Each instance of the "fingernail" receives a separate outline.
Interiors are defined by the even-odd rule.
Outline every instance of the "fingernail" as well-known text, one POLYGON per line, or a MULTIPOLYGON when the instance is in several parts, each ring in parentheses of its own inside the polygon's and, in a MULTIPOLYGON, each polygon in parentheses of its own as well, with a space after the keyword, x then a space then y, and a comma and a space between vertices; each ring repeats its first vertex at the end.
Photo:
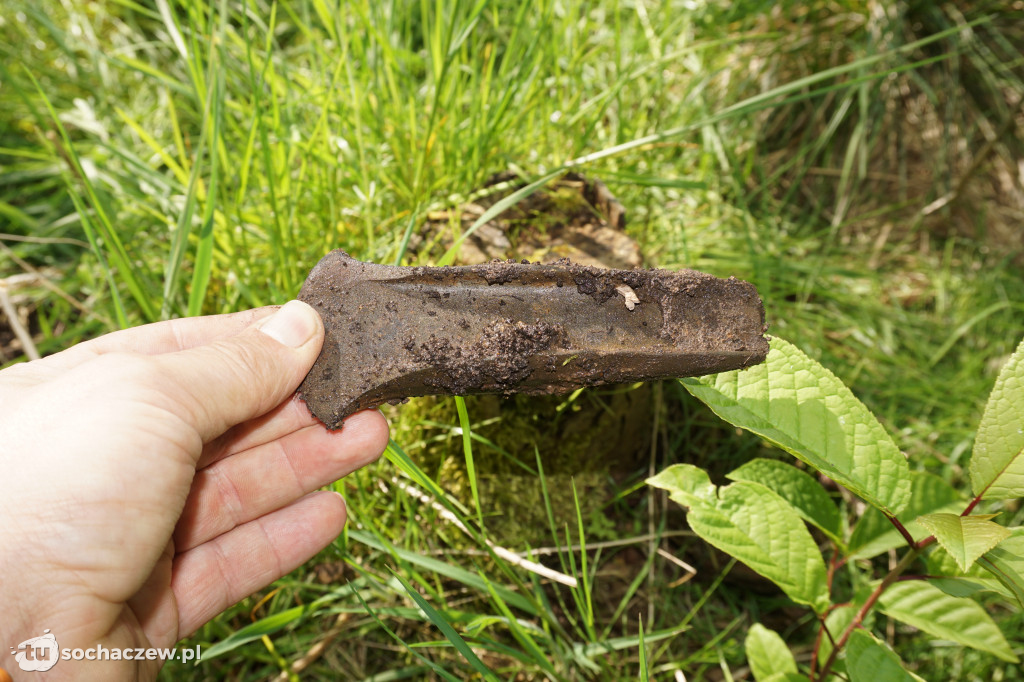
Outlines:
POLYGON ((292 300, 287 303, 258 327, 260 331, 286 346, 297 348, 302 346, 315 334, 317 327, 315 318, 316 312, 306 304, 296 300, 292 300))

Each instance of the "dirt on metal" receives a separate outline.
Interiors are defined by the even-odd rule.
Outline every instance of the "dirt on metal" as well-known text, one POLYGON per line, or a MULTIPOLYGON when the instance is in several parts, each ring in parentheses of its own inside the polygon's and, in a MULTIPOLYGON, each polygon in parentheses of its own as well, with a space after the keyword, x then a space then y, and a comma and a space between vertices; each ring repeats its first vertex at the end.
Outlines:
POLYGON ((314 266, 298 297, 319 311, 327 331, 323 350, 299 390, 314 415, 330 428, 340 429, 346 417, 357 411, 418 396, 493 393, 555 394, 586 386, 701 375, 746 367, 763 361, 769 348, 764 336, 764 308, 754 286, 734 278, 722 279, 692 270, 609 270, 562 261, 551 264, 507 261, 460 267, 398 267, 361 262, 336 249, 314 266))

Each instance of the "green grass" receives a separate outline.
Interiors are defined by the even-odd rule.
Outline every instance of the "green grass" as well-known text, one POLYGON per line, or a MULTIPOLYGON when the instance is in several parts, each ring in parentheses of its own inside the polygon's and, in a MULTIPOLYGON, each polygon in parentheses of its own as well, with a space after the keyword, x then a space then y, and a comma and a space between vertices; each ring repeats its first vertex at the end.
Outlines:
MULTIPOLYGON (((896 434, 914 467, 957 478, 998 365, 1024 334, 1024 263, 1019 235, 1024 137, 1015 126, 1024 79, 1020 12, 1007 3, 984 3, 966 17, 924 2, 901 3, 880 14, 866 1, 758 3, 492 2, 297 2, 69 3, 5 1, 0 18, 0 277, 36 268, 49 280, 19 291, 41 353, 49 353, 119 326, 282 302, 294 296, 311 264, 332 247, 378 262, 441 262, 455 253, 409 247, 431 210, 457 205, 496 172, 512 169, 538 181, 570 164, 605 181, 628 209, 629 227, 651 265, 702 269, 752 280, 765 298, 771 328, 835 370, 896 434)), ((527 679, 670 679, 678 669, 690 680, 742 677, 744 631, 755 619, 773 623, 797 648, 810 646, 807 623, 791 620, 787 602, 686 534, 681 515, 641 481, 670 462, 695 460, 722 472, 765 450, 755 439, 738 437, 669 382, 649 396, 650 453, 615 469, 614 453, 568 452, 544 439, 526 444, 480 401, 423 401, 392 411, 394 441, 383 461, 336 484, 350 502, 348 532, 305 568, 229 610, 189 640, 218 655, 195 669, 169 666, 165 678, 266 679, 325 645, 302 675, 351 679, 510 678, 521 670, 527 679), (503 547, 577 581, 575 587, 549 581, 511 561, 503 547), (538 526, 515 530, 516 501, 537 510, 538 526), (660 548, 696 566, 696 578, 674 586, 687 572, 655 552, 660 548)), ((921 650, 908 633, 894 635, 922 670, 962 670, 957 679, 1011 678, 1020 671, 972 653, 921 650)), ((611 403, 614 396, 595 390, 558 405, 560 416, 611 403)), ((1019 614, 1004 614, 1009 636, 1014 640, 1019 614)))

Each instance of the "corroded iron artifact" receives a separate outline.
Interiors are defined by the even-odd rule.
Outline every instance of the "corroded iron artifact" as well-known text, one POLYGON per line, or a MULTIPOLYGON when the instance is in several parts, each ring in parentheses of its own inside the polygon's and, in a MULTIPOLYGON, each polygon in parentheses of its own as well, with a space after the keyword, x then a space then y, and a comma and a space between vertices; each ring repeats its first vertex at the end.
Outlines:
POLYGON ((723 279, 692 270, 609 270, 562 261, 551 264, 506 261, 459 267, 398 267, 361 262, 336 249, 314 266, 298 297, 320 311, 327 332, 323 350, 299 390, 312 412, 331 429, 340 429, 346 417, 359 410, 422 395, 492 393, 558 394, 584 386, 702 375, 746 367, 764 361, 768 348, 764 333, 764 308, 753 285, 733 278, 723 279))

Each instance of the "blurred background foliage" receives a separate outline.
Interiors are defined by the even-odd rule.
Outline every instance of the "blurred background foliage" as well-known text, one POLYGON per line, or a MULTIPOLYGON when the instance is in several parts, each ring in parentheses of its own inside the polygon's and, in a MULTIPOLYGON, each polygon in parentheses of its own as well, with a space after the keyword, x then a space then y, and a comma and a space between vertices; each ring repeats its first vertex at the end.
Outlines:
MULTIPOLYGON (((1024 334, 1024 3, 847 0, 719 3, 689 0, 367 1, 1 1, 0 14, 0 292, 8 304, 0 323, 0 363, 11 364, 121 327, 185 315, 209 314, 283 302, 294 296, 312 263, 333 247, 378 262, 433 263, 465 226, 427 218, 463 206, 494 174, 512 171, 528 182, 568 167, 604 181, 627 210, 626 231, 650 267, 691 267, 755 282, 765 300, 770 327, 828 366, 895 432, 913 467, 956 480, 995 372, 1024 334)), ((335 485, 350 499, 351 531, 309 565, 225 613, 190 640, 219 655, 194 668, 168 667, 166 678, 463 679, 474 676, 525 679, 622 679, 648 671, 654 679, 747 679, 742 634, 756 620, 780 630, 797 653, 809 655, 811 627, 781 594, 688 536, 680 514, 642 480, 671 462, 692 461, 721 472, 771 450, 721 425, 674 384, 588 391, 552 401, 421 401, 389 411, 395 440, 385 460, 335 485), (540 545, 534 561, 578 579, 575 589, 551 581, 493 549, 496 545, 524 556, 540 545), (603 434, 623 428, 628 414, 631 447, 603 434)), ((1017 679, 1021 669, 977 653, 919 645, 913 633, 891 626, 889 638, 925 679, 1017 679)), ((999 610, 997 619, 1020 654, 1020 613, 999 610)), ((1019 525, 1019 505, 1008 504, 1004 520, 1019 525)), ((853 514, 857 502, 835 492, 853 514)))

